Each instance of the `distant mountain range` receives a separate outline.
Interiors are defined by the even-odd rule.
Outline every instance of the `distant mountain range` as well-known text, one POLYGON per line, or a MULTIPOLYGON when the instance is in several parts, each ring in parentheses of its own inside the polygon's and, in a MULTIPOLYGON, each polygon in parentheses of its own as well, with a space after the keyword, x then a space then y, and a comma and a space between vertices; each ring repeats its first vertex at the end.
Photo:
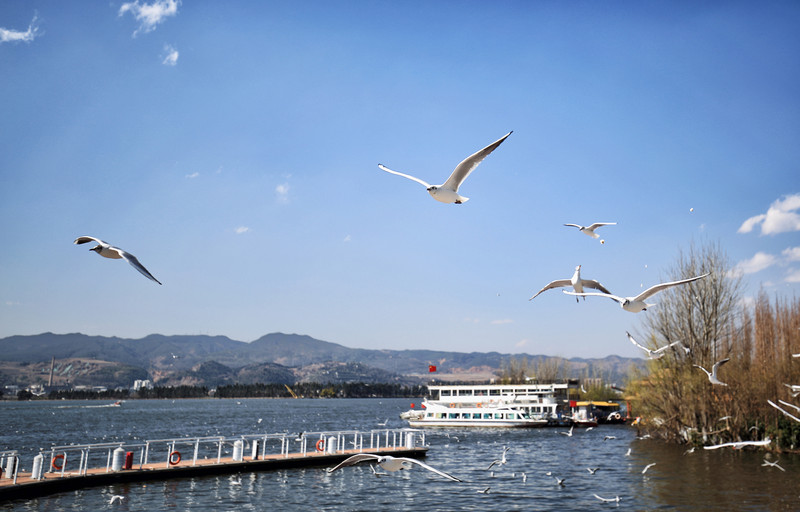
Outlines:
MULTIPOLYGON (((45 333, 31 336, 13 336, 0 339, 0 385, 34 383, 21 381, 33 379, 47 383, 51 359, 55 358, 58 365, 57 378, 75 385, 85 381, 97 386, 101 379, 91 368, 100 368, 108 386, 130 386, 133 382, 119 382, 118 379, 149 378, 159 385, 216 385, 230 383, 276 382, 289 384, 300 381, 333 382, 357 381, 414 383, 429 378, 428 369, 431 364, 437 366, 436 377, 466 380, 485 378, 506 365, 510 359, 525 357, 529 360, 550 360, 550 356, 422 350, 383 350, 355 349, 303 335, 278 333, 268 334, 250 343, 233 340, 224 336, 186 335, 167 336, 155 334, 139 339, 66 334, 45 333)), ((643 365, 643 360, 615 356, 599 359, 572 358, 567 361, 571 377, 601 377, 607 382, 623 382, 631 367, 643 365)))

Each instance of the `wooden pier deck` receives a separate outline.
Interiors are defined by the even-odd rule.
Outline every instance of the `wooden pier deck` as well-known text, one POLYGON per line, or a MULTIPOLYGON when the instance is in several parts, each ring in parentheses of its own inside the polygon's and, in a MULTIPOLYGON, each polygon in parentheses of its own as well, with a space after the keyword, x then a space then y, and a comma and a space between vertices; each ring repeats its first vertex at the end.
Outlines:
POLYGON ((51 467, 38 480, 33 477, 32 472, 19 471, 11 478, 4 474, 0 481, 0 503, 12 500, 28 499, 86 488, 121 483, 156 481, 185 478, 308 467, 333 466, 354 454, 365 453, 401 457, 424 458, 428 449, 424 444, 424 437, 421 443, 388 443, 381 446, 360 447, 350 449, 340 448, 322 451, 306 450, 304 446, 302 451, 284 451, 272 454, 262 453, 255 458, 244 456, 240 462, 229 456, 208 458, 187 458, 174 464, 164 460, 133 464, 132 468, 113 471, 110 465, 103 467, 86 467, 67 470, 65 461, 63 471, 56 471, 51 467))

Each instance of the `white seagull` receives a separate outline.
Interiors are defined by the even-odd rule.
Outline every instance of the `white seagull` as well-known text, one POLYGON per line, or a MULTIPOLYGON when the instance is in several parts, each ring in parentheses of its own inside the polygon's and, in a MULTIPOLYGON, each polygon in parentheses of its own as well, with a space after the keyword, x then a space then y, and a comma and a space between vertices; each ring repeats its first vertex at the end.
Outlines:
POLYGON ((799 394, 800 396, 800 385, 795 385, 785 384, 787 383, 783 384, 790 389, 791 389, 791 393, 793 398, 796 398, 799 394))
POLYGON ((604 502, 619 502, 621 497, 617 496, 614 498, 604 498, 594 493, 594 497, 604 502))
POLYGON ((601 468, 597 467, 599 468, 587 468, 587 471, 592 475, 593 475, 601 468))
MULTIPOLYGON (((572 286, 575 292, 583 293, 585 287, 599 290, 606 294, 612 294, 609 290, 605 288, 602 284, 595 280, 582 279, 580 273, 581 265, 577 265, 573 276, 569 279, 565 279, 555 280, 549 283, 528 300, 532 300, 537 296, 547 290, 554 288, 572 286)), ((578 301, 577 296, 575 301, 578 301)))
POLYGON ((559 432, 559 434, 571 437, 573 436, 574 425, 575 424, 571 425, 570 429, 568 432, 562 431, 559 432))
POLYGON ((608 223, 610 222, 599 222, 591 224, 590 226, 583 226, 578 224, 568 223, 564 224, 564 226, 568 226, 578 228, 580 232, 581 232, 596 239, 599 238, 599 235, 595 233, 595 230, 600 227, 610 225, 616 225, 616 222, 608 223))
POLYGON ((710 272, 703 275, 677 281, 658 284, 651 287, 634 297, 620 297, 615 295, 595 292, 583 293, 576 293, 563 290, 565 294, 584 296, 599 296, 609 298, 618 302, 623 309, 630 312, 635 313, 646 310, 647 308, 656 305, 646 303, 645 300, 655 294, 667 288, 674 286, 691 282, 708 276, 710 272))
POLYGON ((109 503, 109 504, 113 504, 117 501, 119 501, 121 503, 125 498, 125 496, 121 495, 113 495, 110 500, 109 503))
POLYGON ((428 470, 453 481, 462 482, 460 479, 434 468, 415 459, 403 457, 381 456, 373 454, 365 454, 354 455, 346 459, 334 467, 327 470, 329 473, 337 470, 343 467, 355 465, 360 462, 369 461, 374 461, 383 469, 387 471, 394 472, 401 470, 407 470, 413 468, 412 464, 416 464, 428 470))
POLYGON ((765 459, 761 466, 763 467, 767 466, 774 467, 781 470, 781 471, 785 472, 785 469, 781 467, 778 463, 779 462, 771 462, 765 459))
POLYGON ((751 441, 731 442, 708 446, 702 447, 706 450, 712 450, 721 448, 726 447, 730 447, 735 450, 741 449, 746 446, 768 446, 771 442, 771 438, 767 438, 762 441, 751 441))
POLYGON ((560 478, 554 476, 555 481, 556 479, 557 485, 564 487, 565 478, 561 479, 558 479, 560 478))
POLYGON ((626 334, 628 338, 633 344, 647 353, 649 359, 658 359, 664 356, 666 350, 676 345, 680 345, 683 346, 680 341, 677 341, 659 348, 655 350, 651 350, 635 341, 635 339, 626 330, 626 334))
MULTIPOLYGON (((800 418, 793 415, 787 411, 770 400, 767 400, 768 404, 780 411, 784 415, 800 423, 800 418)), ((783 401, 779 400, 783 405, 790 406, 800 410, 800 409, 793 405, 783 401)))
POLYGON ((506 455, 509 450, 509 448, 505 446, 503 448, 501 459, 497 459, 491 462, 491 463, 487 469, 488 470, 492 468, 493 466, 498 465, 505 465, 507 462, 506 455))
POLYGON ((693 366, 700 369, 706 373, 710 382, 715 385, 727 386, 727 384, 721 381, 717 377, 717 373, 720 366, 728 362, 731 358, 726 358, 715 363, 712 367, 711 372, 707 371, 704 367, 694 364, 693 366))
POLYGON ((642 474, 645 474, 649 469, 655 465, 657 464, 655 463, 651 463, 647 465, 646 465, 642 471, 642 474))
POLYGON ((445 183, 441 185, 432 185, 420 179, 410 175, 394 171, 381 164, 377 165, 381 170, 404 177, 424 185, 431 196, 438 201, 445 203, 450 203, 461 204, 469 199, 458 194, 458 188, 474 169, 512 133, 510 132, 500 139, 463 160, 455 169, 445 183))
POLYGON ((83 244, 89 242, 95 242, 99 245, 89 249, 104 257, 114 259, 124 259, 143 275, 160 285, 162 284, 141 264, 135 256, 117 247, 111 245, 99 239, 88 236, 80 236, 74 242, 74 244, 83 244))

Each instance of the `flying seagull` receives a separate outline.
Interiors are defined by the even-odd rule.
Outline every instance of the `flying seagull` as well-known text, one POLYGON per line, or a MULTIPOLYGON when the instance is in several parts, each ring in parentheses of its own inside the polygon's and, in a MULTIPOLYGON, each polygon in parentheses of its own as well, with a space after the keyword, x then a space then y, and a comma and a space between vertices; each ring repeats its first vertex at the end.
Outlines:
POLYGON ((792 397, 795 398, 799 395, 800 395, 800 385, 797 385, 783 384, 791 390, 792 397))
POLYGON ((702 275, 686 279, 654 285, 638 295, 634 297, 621 297, 611 294, 591 292, 587 293, 577 293, 561 290, 566 294, 582 296, 599 296, 609 298, 618 302, 623 309, 636 314, 656 304, 649 304, 644 301, 656 293, 668 288, 674 286, 691 282, 708 276, 710 272, 702 275))
POLYGON ((117 501, 119 501, 121 504, 125 497, 126 496, 120 495, 112 495, 111 500, 110 498, 109 504, 113 504, 117 501))
MULTIPOLYGON (((800 423, 800 418, 797 417, 788 412, 787 411, 770 400, 767 400, 768 404, 780 411, 784 415, 800 423)), ((780 400, 781 404, 793 407, 797 407, 780 400)))
POLYGON ((616 222, 611 223, 605 222, 598 222, 592 224, 589 226, 584 226, 577 224, 567 223, 563 225, 565 226, 574 227, 579 229, 579 231, 596 239, 600 236, 594 231, 603 226, 612 225, 616 225, 616 222))
POLYGON ((601 468, 597 467, 599 468, 586 468, 588 472, 592 475, 593 475, 601 468))
POLYGON ((761 466, 764 467, 768 466, 775 467, 780 470, 784 472, 785 472, 785 469, 781 467, 778 463, 779 462, 771 462, 765 459, 761 466))
POLYGON ((565 478, 561 479, 558 479, 560 478, 554 476, 554 478, 559 486, 565 486, 564 481, 565 483, 565 478))
POLYGON ((621 497, 617 496, 614 498, 604 498, 594 493, 594 497, 604 502, 619 502, 621 497))
POLYGON ((364 453, 354 455, 346 459, 334 467, 327 470, 329 473, 337 470, 343 467, 351 466, 363 461, 375 461, 382 469, 392 472, 410 469, 415 464, 439 475, 454 481, 461 482, 462 480, 432 467, 413 458, 385 456, 364 453))
POLYGON ((767 438, 762 441, 751 441, 731 442, 708 446, 702 447, 706 450, 710 450, 717 449, 725 447, 730 447, 736 450, 740 449, 746 446, 768 446, 771 442, 771 438, 767 438))
POLYGON ((457 166, 445 183, 441 185, 432 185, 420 179, 410 175, 394 171, 381 164, 377 165, 381 170, 404 177, 424 185, 431 196, 438 201, 445 203, 450 203, 461 204, 469 199, 458 194, 458 188, 474 169, 512 133, 510 132, 493 143, 468 157, 461 162, 457 166))
POLYGON ((162 284, 143 266, 135 256, 117 247, 111 245, 99 239, 88 236, 80 236, 74 242, 74 244, 83 244, 89 242, 95 242, 99 245, 89 249, 104 257, 114 259, 124 259, 143 275, 160 285, 162 284))
POLYGON ((559 432, 559 434, 571 437, 573 436, 574 425, 575 424, 571 425, 570 429, 568 432, 562 431, 559 432))
POLYGON ((497 459, 491 462, 491 463, 487 469, 488 470, 492 468, 493 466, 498 465, 505 465, 507 462, 506 455, 509 450, 509 448, 505 446, 503 448, 501 459, 497 459))
MULTIPOLYGON (((583 293, 585 287, 600 290, 607 295, 612 293, 596 280, 581 279, 580 273, 581 265, 577 265, 573 276, 569 279, 565 279, 555 280, 549 283, 528 300, 532 300, 537 296, 547 290, 554 288, 572 286, 575 292, 583 293)), ((575 301, 578 301, 577 296, 575 301)))
POLYGON ((655 465, 657 464, 655 463, 651 463, 647 465, 646 465, 642 471, 642 474, 645 474, 649 469, 655 465))
POLYGON ((730 358, 726 358, 715 363, 712 367, 711 372, 707 371, 704 367, 694 364, 693 366, 700 369, 706 373, 710 382, 715 385, 727 386, 727 384, 721 381, 717 377, 717 373, 720 366, 728 362, 730 358))
POLYGON ((626 330, 626 334, 628 338, 634 345, 643 350, 647 353, 649 359, 658 359, 665 355, 665 351, 670 348, 676 345, 680 345, 683 346, 680 341, 677 341, 659 348, 655 350, 651 350, 635 341, 635 339, 626 330))

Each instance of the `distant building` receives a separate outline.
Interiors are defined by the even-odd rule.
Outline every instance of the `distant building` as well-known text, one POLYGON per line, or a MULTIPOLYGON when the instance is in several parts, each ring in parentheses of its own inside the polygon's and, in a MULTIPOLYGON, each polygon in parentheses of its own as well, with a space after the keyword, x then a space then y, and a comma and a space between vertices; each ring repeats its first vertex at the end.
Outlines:
POLYGON ((150 389, 154 388, 152 382, 148 379, 144 380, 140 380, 136 379, 134 383, 133 388, 134 391, 138 391, 142 389, 146 389, 150 388, 150 389))

